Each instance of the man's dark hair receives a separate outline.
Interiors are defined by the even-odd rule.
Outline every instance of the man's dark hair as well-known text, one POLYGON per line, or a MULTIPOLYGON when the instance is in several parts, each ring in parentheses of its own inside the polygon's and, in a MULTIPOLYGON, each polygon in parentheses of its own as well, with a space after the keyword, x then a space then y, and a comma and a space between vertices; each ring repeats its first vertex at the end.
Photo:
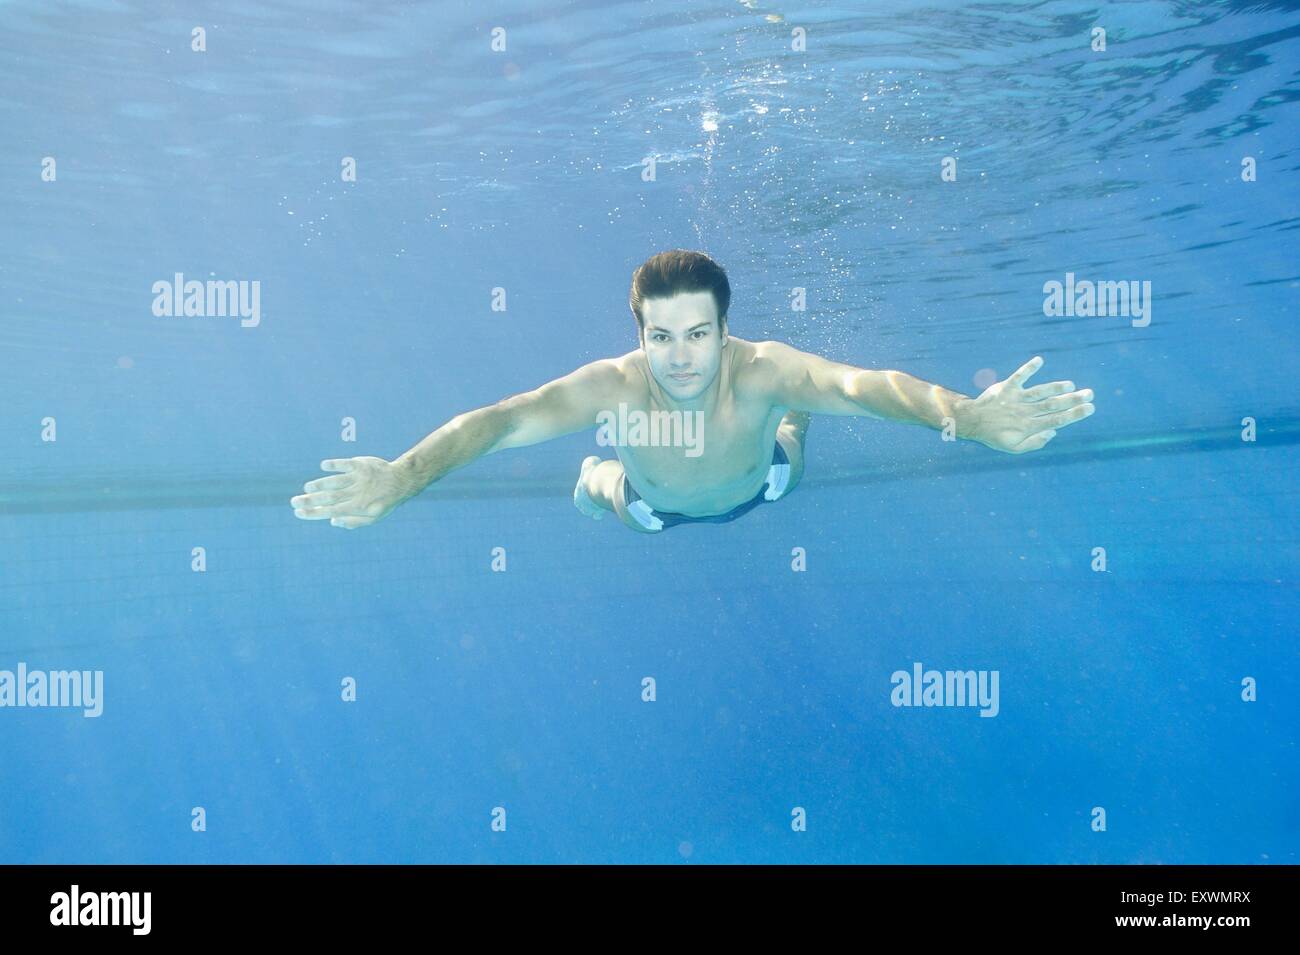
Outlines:
POLYGON ((724 269, 705 253, 694 251, 675 249, 656 254, 644 262, 633 274, 629 299, 629 304, 638 324, 639 332, 644 333, 642 306, 646 299, 671 297, 680 292, 708 291, 712 293, 717 310, 719 332, 730 303, 730 286, 724 269))

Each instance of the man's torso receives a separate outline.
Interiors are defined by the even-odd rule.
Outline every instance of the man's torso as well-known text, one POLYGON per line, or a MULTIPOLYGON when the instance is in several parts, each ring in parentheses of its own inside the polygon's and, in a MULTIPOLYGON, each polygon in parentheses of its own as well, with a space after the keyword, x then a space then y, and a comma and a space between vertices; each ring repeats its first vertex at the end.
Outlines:
MULTIPOLYGON (((709 412, 699 412, 697 423, 702 453, 689 456, 685 447, 668 444, 616 444, 616 453, 633 488, 655 510, 702 516, 723 513, 753 498, 764 485, 772 460, 776 432, 787 409, 772 404, 769 392, 760 378, 765 371, 755 343, 730 337, 719 371, 718 401, 709 412)), ((643 351, 637 350, 617 360, 624 371, 627 407, 650 413, 671 411, 657 399, 643 351)))

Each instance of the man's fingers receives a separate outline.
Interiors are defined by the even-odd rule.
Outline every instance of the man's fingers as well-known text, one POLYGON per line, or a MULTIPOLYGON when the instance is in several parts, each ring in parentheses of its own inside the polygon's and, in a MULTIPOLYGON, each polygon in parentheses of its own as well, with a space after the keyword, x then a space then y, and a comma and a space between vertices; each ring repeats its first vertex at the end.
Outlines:
POLYGON ((304 485, 304 493, 289 499, 296 517, 305 520, 329 520, 331 525, 347 529, 354 529, 374 522, 372 517, 355 515, 349 512, 357 509, 354 497, 357 477, 350 473, 360 469, 365 459, 345 458, 321 460, 320 466, 323 471, 339 472, 325 477, 314 479, 304 485))
POLYGON ((294 515, 302 520, 319 520, 333 518, 335 509, 327 507, 299 507, 295 505, 294 515))
POLYGON ((295 506, 294 515, 302 520, 330 520, 331 525, 348 529, 354 529, 374 522, 372 517, 339 513, 343 509, 338 506, 324 505, 326 506, 295 506))
POLYGON ((1040 449, 1056 436, 1056 430, 1051 430, 1036 433, 1027 438, 1012 449, 1012 453, 1023 453, 1040 449))
POLYGON ((1069 410, 1079 405, 1090 402, 1094 396, 1092 389, 1083 389, 1068 394, 1043 400, 1032 404, 1030 410, 1036 415, 1041 415, 1069 410))
POLYGON ((355 529, 373 522, 370 518, 360 517, 337 517, 330 520, 333 526, 349 529, 355 529))
POLYGON ((336 474, 313 480, 304 485, 304 491, 309 492, 338 490, 352 486, 355 482, 355 478, 350 474, 336 474))
POLYGON ((340 491, 336 492, 323 491, 300 495, 291 499, 290 503, 297 508, 317 508, 345 503, 349 500, 349 496, 344 492, 340 491))
POLYGON ((1037 401, 1071 392, 1076 388, 1072 381, 1056 381, 1024 389, 1023 396, 1027 401, 1037 401))
POLYGON ((1080 421, 1094 413, 1096 407, 1090 403, 1086 403, 1077 406, 1070 410, 1047 415, 1039 416, 1029 419, 1034 426, 1042 431, 1058 428, 1080 421))
POLYGON ((1043 365, 1043 359, 1039 356, 1035 356, 1023 365, 1007 379, 1008 383, 1014 386, 1019 387, 1043 365))

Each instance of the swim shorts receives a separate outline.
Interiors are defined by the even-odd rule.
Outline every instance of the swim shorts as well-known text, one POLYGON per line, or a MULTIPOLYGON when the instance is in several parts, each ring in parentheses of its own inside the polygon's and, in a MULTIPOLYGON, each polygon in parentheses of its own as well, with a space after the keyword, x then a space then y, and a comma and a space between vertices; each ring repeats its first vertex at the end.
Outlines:
POLYGON ((637 493, 624 475, 624 497, 628 512, 646 530, 656 531, 686 523, 728 523, 743 515, 761 503, 778 500, 787 488, 790 476, 790 462, 784 449, 779 440, 775 444, 773 458, 764 487, 750 500, 723 514, 710 516, 696 517, 672 512, 654 511, 637 493))

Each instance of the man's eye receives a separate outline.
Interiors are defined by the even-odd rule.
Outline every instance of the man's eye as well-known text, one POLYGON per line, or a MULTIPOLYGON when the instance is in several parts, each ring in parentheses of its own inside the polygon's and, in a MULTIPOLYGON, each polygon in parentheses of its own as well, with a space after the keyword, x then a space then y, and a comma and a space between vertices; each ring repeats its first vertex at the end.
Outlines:
POLYGON ((694 333, 696 335, 703 336, 707 335, 707 332, 703 331, 704 330, 700 330, 694 333))

